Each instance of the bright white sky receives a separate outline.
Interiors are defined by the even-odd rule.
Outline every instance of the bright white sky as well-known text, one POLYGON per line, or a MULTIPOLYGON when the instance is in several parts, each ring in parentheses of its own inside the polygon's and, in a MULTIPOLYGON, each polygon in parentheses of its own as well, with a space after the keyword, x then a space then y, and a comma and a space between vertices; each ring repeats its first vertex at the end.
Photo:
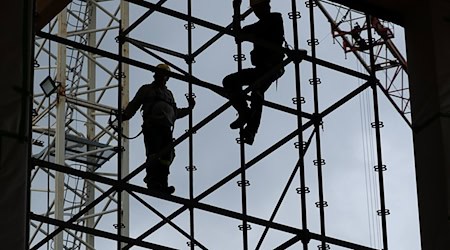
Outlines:
MULTIPOLYGON (((381 224, 376 212, 379 208, 377 177, 372 167, 376 164, 374 131, 369 125, 373 121, 372 92, 367 90, 325 118, 321 133, 322 157, 327 162, 323 169, 324 196, 329 206, 325 210, 327 236, 371 247, 381 249, 381 224)), ((391 214, 387 217, 389 248, 399 250, 419 250, 420 246, 411 130, 380 91, 380 116, 385 126, 381 131, 383 164, 389 169, 385 173, 386 204, 391 214)), ((240 166, 239 146, 234 139, 239 136, 237 131, 229 130, 229 123, 235 119, 236 111, 228 109, 194 135, 194 165, 198 169, 195 173, 194 193, 198 195, 232 172, 240 166)), ((249 169, 247 177, 251 184, 248 188, 248 214, 268 220, 298 159, 298 152, 294 147, 295 138, 249 169)), ((242 249, 242 233, 238 229, 239 221, 195 210, 195 237, 209 249, 242 249)), ((185 22, 156 12, 131 33, 131 37, 187 54, 187 33, 183 26, 185 22)), ((224 36, 197 58, 193 70, 196 78, 221 86, 222 78, 238 69, 232 57, 236 52, 234 39, 224 36)), ((296 117, 265 107, 260 129, 252 146, 246 146, 246 158, 247 162, 290 133, 297 127, 296 117)), ((319 106, 322 111, 365 82, 322 67, 318 67, 318 74, 322 83, 319 87, 319 106)), ((317 51, 318 58, 359 71, 363 69, 351 54, 345 55, 341 47, 333 41, 329 25, 319 10, 315 8, 316 36, 320 42, 317 51)), ((319 209, 315 207, 318 197, 317 171, 313 163, 316 158, 315 139, 305 157, 307 184, 311 191, 307 196, 308 228, 315 233, 320 233, 319 209)), ((191 4, 194 16, 226 27, 233 19, 232 1, 214 0, 196 0, 191 4)), ((176 158, 171 168, 169 183, 176 187, 175 195, 188 198, 188 172, 184 169, 188 164, 188 145, 186 140, 176 148, 176 158)), ((295 96, 294 66, 289 64, 283 77, 266 92, 266 99, 295 109, 291 99, 295 96)), ((235 183, 240 179, 236 178, 206 198, 202 202, 238 212, 242 211, 240 189, 235 183)), ((300 199, 295 190, 299 185, 299 179, 297 175, 274 221, 301 228, 300 199)), ((197 104, 194 111, 194 125, 200 121, 228 100, 202 88, 194 87, 197 104)), ((160 219, 135 200, 131 199, 131 237, 137 237, 160 219)), ((188 240, 169 226, 165 226, 145 240, 179 249, 189 249, 186 244, 188 240)), ((313 89, 308 81, 312 76, 311 64, 305 61, 301 65, 301 89, 306 101, 303 112, 313 113, 313 89)), ((273 0, 272 11, 283 13, 286 41, 293 46, 292 24, 287 14, 291 11, 291 0, 273 0)), ((302 17, 299 21, 300 46, 311 54, 306 42, 309 37, 309 15, 303 1, 296 1, 302 17)), ((130 97, 134 95, 141 84, 152 82, 152 72, 130 67, 130 97)), ((142 136, 131 142, 130 155, 131 171, 145 160, 142 136)), ((167 86, 173 91, 179 107, 188 106, 184 95, 187 91, 187 84, 171 78, 167 86)), ((197 25, 193 32, 193 50, 195 51, 217 33, 197 25)), ((261 249, 272 249, 293 236, 271 230, 261 249)), ((144 198, 162 213, 168 215, 180 207, 158 199, 144 198)), ((249 248, 254 249, 264 228, 252 224, 252 229, 249 233, 249 248)), ((155 65, 158 61, 131 46, 131 58, 155 65)), ((189 233, 189 214, 185 212, 173 221, 189 233)), ((404 52, 404 37, 401 27, 395 27, 395 44, 404 52)), ((169 1, 165 6, 186 13, 186 1, 169 1)), ((176 138, 183 134, 188 123, 186 118, 177 122, 174 134, 176 138)), ((132 136, 140 131, 141 119, 137 114, 130 122, 132 136)), ((130 3, 131 23, 139 17, 145 10, 130 3)), ((109 249, 115 246, 113 242, 99 239, 96 243, 99 249, 109 249)), ((168 60, 187 71, 186 62, 167 56, 168 60)), ((256 21, 256 16, 252 15, 241 24, 246 25, 256 21)), ((131 182, 142 186, 143 173, 131 182)), ((246 43, 243 52, 248 56, 252 46, 246 43)), ((332 15, 336 15, 336 7, 327 7, 332 15)), ((243 0, 242 11, 248 8, 248 2, 243 0)), ((310 247, 314 250, 319 243, 311 241, 310 247)), ((304 132, 305 139, 309 137, 311 129, 304 132)), ((243 67, 250 67, 250 61, 246 60, 243 67)), ((299 249, 300 244, 296 244, 291 249, 299 249)), ((380 72, 378 76, 381 81, 384 74, 380 72)), ((330 249, 342 249, 332 245, 330 249)), ((115 231, 107 225, 107 230, 115 231)))

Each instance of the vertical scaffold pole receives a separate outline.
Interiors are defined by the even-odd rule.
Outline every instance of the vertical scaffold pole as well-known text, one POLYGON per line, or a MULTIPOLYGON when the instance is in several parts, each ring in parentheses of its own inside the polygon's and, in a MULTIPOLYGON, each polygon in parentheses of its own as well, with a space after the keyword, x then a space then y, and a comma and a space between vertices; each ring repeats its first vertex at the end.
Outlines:
MULTIPOLYGON (((129 83, 130 79, 129 74, 129 65, 125 63, 121 63, 121 68, 120 87, 121 103, 117 105, 123 110, 127 105, 129 101, 129 83)), ((121 219, 120 226, 124 228, 122 228, 121 235, 129 237, 130 225, 129 212, 130 208, 129 201, 129 196, 128 192, 123 192, 121 195, 122 202, 121 205, 121 219)), ((129 140, 127 139, 122 141, 123 137, 121 138, 117 138, 122 142, 121 147, 118 148, 121 152, 121 158, 120 162, 121 166, 121 177, 127 176, 130 172, 129 167, 129 140)), ((120 21, 121 30, 119 31, 122 38, 128 35, 122 32, 128 29, 129 25, 129 2, 127 1, 121 0, 120 5, 120 9, 121 23, 120 21)), ((129 43, 125 41, 121 45, 121 56, 128 58, 129 56, 129 43)), ((121 123, 122 135, 129 136, 129 121, 121 123)), ((126 244, 122 243, 122 247, 126 244)))
MULTIPOLYGON (((123 155, 122 146, 122 115, 120 115, 122 111, 121 106, 122 108, 122 89, 123 91, 122 80, 123 72, 122 65, 122 61, 119 61, 118 66, 118 72, 117 76, 118 86, 118 105, 119 109, 118 122, 118 140, 117 151, 118 155, 117 164, 117 179, 119 183, 122 179, 122 153, 123 155)), ((122 188, 120 187, 116 190, 117 194, 117 222, 116 226, 117 232, 117 236, 120 237, 122 236, 122 188)), ((120 20, 119 28, 118 45, 119 43, 118 50, 119 56, 122 57, 122 47, 123 43, 122 32, 123 32, 121 24, 122 23, 120 20)), ((117 242, 117 250, 121 250, 122 242, 119 240, 117 242)))
MULTIPOLYGON (((87 1, 88 21, 88 30, 95 30, 97 27, 97 6, 91 1, 87 1)), ((88 60, 88 85, 89 90, 94 90, 96 87, 96 65, 94 60, 88 60)), ((86 181, 85 187, 87 196, 86 199, 86 204, 89 204, 94 201, 95 197, 95 183, 92 181, 86 181)), ((89 140, 94 140, 95 134, 95 126, 94 122, 88 121, 86 125, 86 135, 89 140)), ((94 207, 85 214, 91 217, 86 220, 86 226, 90 228, 94 228, 95 226, 95 207, 94 207)), ((91 32, 86 36, 88 37, 87 41, 89 46, 96 47, 97 33, 95 32, 91 32)), ((95 248, 95 239, 94 235, 90 234, 86 234, 86 243, 91 246, 95 248)), ((92 173, 95 171, 94 163, 95 161, 94 157, 88 157, 89 164, 87 167, 88 171, 92 173)), ((94 103, 96 102, 96 92, 89 92, 87 98, 89 102, 94 103)), ((95 109, 87 109, 88 115, 92 121, 95 121, 96 117, 95 113, 95 109)), ((91 146, 88 146, 88 151, 95 150, 95 147, 91 146)), ((89 57, 93 58, 95 53, 88 53, 89 57)))
MULTIPOLYGON (((320 116, 319 103, 319 96, 318 87, 319 81, 317 71, 317 63, 313 59, 312 66, 312 79, 309 80, 313 86, 314 106, 314 126, 316 142, 316 159, 313 164, 317 167, 318 183, 318 189, 319 201, 315 203, 317 208, 318 206, 320 213, 320 221, 321 235, 326 237, 325 218, 325 212, 324 208, 328 205, 327 204, 324 199, 323 174, 323 166, 325 165, 325 161, 322 157, 321 148, 321 140, 320 127, 322 123, 322 120, 320 116)), ((310 23, 310 38, 307 44, 311 46, 311 54, 312 58, 316 59, 316 46, 318 45, 318 41, 315 36, 315 28, 314 11, 314 7, 317 5, 316 0, 309 0, 306 4, 309 9, 310 23)), ((319 247, 321 249, 328 249, 328 245, 324 240, 319 247)))
MULTIPOLYGON (((188 66, 188 72, 191 77, 193 73, 193 68, 192 66, 194 58, 192 58, 192 34, 193 24, 191 20, 192 18, 192 0, 188 0, 187 5, 189 19, 186 27, 188 32, 188 58, 187 62, 188 66)), ((194 200, 194 172, 195 168, 193 158, 193 132, 189 136, 189 164, 188 168, 189 174, 189 198, 191 201, 194 200)), ((190 237, 191 235, 190 246, 191 250, 194 250, 195 246, 195 242, 193 240, 195 237, 195 229, 194 227, 195 223, 194 211, 194 207, 189 207, 190 215, 190 237)), ((188 100, 195 97, 193 93, 192 87, 192 83, 189 81, 188 88, 188 92, 186 96, 188 100)), ((189 114, 189 131, 192 131, 193 123, 193 111, 191 110, 189 114)))
POLYGON ((376 140, 377 158, 377 164, 374 168, 378 173, 379 188, 380 202, 380 210, 377 211, 377 213, 381 218, 382 228, 383 246, 383 250, 388 250, 387 231, 387 226, 386 217, 389 213, 389 210, 386 209, 384 189, 384 179, 383 172, 388 169, 383 165, 381 143, 381 132, 380 130, 383 124, 380 120, 379 111, 379 107, 377 86, 377 82, 375 66, 375 57, 373 48, 374 46, 371 29, 371 17, 366 13, 366 19, 368 39, 369 46, 370 60, 370 68, 371 84, 373 96, 374 108, 374 117, 375 121, 371 124, 375 131, 376 140))
MULTIPOLYGON (((237 182, 241 189, 242 214, 243 216, 242 225, 239 226, 239 229, 242 230, 243 236, 243 249, 246 250, 248 249, 248 228, 249 226, 246 218, 247 214, 247 207, 246 188, 247 184, 245 166, 245 145, 244 141, 242 137, 242 127, 240 130, 239 147, 240 145, 240 158, 241 180, 237 182)), ((233 7, 234 11, 233 18, 233 28, 236 35, 241 29, 241 17, 241 0, 233 0, 233 7)), ((237 51, 237 55, 233 58, 237 61, 238 71, 239 73, 242 69, 242 60, 243 56, 242 51, 242 43, 240 39, 236 39, 237 51)))
MULTIPOLYGON (((307 217, 306 194, 308 192, 308 188, 306 186, 305 168, 304 161, 304 147, 303 140, 304 142, 302 126, 303 128, 302 111, 302 105, 304 101, 301 95, 300 63, 300 60, 296 59, 298 60, 294 60, 295 77, 295 81, 296 93, 295 102, 297 110, 297 124, 300 132, 298 135, 298 149, 299 159, 298 163, 299 165, 300 189, 298 189, 298 193, 300 194, 302 230, 308 231, 307 217)), ((295 0, 292 0, 292 11, 289 15, 289 17, 292 21, 293 32, 294 46, 294 51, 299 51, 299 42, 298 21, 301 17, 300 13, 297 9, 297 5, 295 0)), ((302 240, 303 248, 304 250, 308 249, 309 240, 302 240)))

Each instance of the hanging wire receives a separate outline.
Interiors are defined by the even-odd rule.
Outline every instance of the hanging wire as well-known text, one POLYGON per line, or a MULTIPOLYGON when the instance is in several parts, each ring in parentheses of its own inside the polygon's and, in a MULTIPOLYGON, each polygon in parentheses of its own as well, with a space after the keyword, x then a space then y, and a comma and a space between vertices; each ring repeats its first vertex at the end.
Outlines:
MULTIPOLYGON (((372 206, 370 211, 372 215, 375 215, 376 208, 379 207, 379 202, 377 198, 378 188, 376 177, 372 168, 373 164, 376 160, 375 151, 376 151, 375 146, 373 129, 369 125, 371 120, 370 115, 373 109, 373 105, 371 101, 370 93, 368 91, 366 94, 367 105, 366 103, 366 128, 368 132, 368 138, 367 136, 368 143, 369 165, 367 166, 369 175, 370 187, 370 194, 371 202, 372 206)), ((373 222, 374 242, 376 248, 380 245, 380 229, 379 220, 376 219, 376 216, 372 216, 373 222)))
POLYGON ((369 196, 370 192, 368 172, 368 168, 369 164, 368 165, 367 148, 366 131, 364 127, 365 121, 364 117, 363 117, 365 113, 363 112, 364 102, 363 95, 360 95, 359 99, 360 103, 360 121, 362 133, 363 155, 364 164, 363 164, 365 180, 366 201, 366 205, 368 222, 368 228, 370 240, 370 244, 372 247, 373 243, 372 230, 372 223, 370 211, 370 200, 369 196))
MULTIPOLYGON (((376 248, 381 245, 380 230, 380 224, 375 212, 378 205, 377 192, 378 189, 375 172, 373 167, 373 163, 375 160, 375 154, 373 128, 370 126, 371 122, 370 114, 373 109, 369 92, 367 91, 359 95, 360 111, 360 122, 362 134, 363 155, 365 178, 366 199, 368 226, 370 245, 376 248)), ((362 64, 357 63, 358 72, 362 72, 362 64)), ((362 84, 361 80, 358 80, 358 85, 362 84)))

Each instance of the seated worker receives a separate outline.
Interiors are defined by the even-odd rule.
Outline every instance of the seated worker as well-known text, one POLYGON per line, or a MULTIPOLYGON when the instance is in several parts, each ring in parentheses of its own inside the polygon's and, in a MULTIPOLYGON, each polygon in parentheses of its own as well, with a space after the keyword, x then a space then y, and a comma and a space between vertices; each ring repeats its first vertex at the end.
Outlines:
POLYGON ((244 40, 255 41, 253 49, 251 52, 251 62, 254 67, 245 69, 227 76, 223 80, 223 85, 228 94, 231 103, 238 113, 238 118, 229 125, 233 129, 241 128, 246 125, 241 134, 245 143, 252 145, 260 123, 265 92, 270 86, 275 81, 284 73, 284 68, 281 68, 272 74, 265 74, 283 62, 284 55, 283 50, 284 34, 283 21, 280 13, 271 13, 270 0, 250 0, 250 6, 257 17, 259 21, 253 24, 243 27, 238 36, 244 40), (245 94, 242 88, 245 84, 252 87, 250 108, 248 107, 245 94), (259 41, 263 42, 263 44, 257 42, 259 41), (264 46, 266 44, 271 46, 264 46))

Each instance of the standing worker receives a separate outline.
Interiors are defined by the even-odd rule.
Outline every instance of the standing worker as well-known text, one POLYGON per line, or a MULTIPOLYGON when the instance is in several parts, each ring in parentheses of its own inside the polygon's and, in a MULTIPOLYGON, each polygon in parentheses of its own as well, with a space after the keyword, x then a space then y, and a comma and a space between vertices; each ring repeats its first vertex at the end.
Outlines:
POLYGON ((123 121, 130 120, 141 106, 143 121, 142 129, 143 133, 146 152, 146 176, 144 180, 150 190, 170 194, 176 190, 173 186, 168 186, 168 182, 169 168, 175 157, 175 150, 166 148, 173 142, 173 137, 172 133, 174 125, 176 119, 184 117, 188 115, 195 105, 195 101, 192 97, 188 99, 189 107, 185 108, 177 108, 172 92, 166 86, 169 76, 164 72, 170 72, 170 67, 165 64, 160 64, 156 66, 159 70, 154 73, 154 81, 150 84, 146 84, 140 87, 134 98, 129 103, 122 114, 123 121), (160 152, 164 149, 167 149, 161 155, 160 152), (154 154, 158 154, 156 158, 154 154))
POLYGON ((223 80, 223 85, 228 94, 231 103, 238 112, 238 118, 229 125, 233 129, 241 128, 247 123, 241 134, 245 143, 252 145, 261 120, 263 101, 264 103, 264 93, 270 86, 275 81, 284 73, 284 68, 282 67, 271 74, 267 74, 283 62, 284 55, 283 51, 284 33, 283 22, 281 14, 271 12, 270 0, 250 0, 250 6, 257 17, 259 21, 253 24, 243 27, 238 34, 238 39, 246 40, 254 42, 254 47, 251 53, 251 62, 254 68, 247 68, 227 76, 223 80), (250 108, 248 107, 245 94, 242 88, 244 85, 248 85, 252 88, 250 108))

